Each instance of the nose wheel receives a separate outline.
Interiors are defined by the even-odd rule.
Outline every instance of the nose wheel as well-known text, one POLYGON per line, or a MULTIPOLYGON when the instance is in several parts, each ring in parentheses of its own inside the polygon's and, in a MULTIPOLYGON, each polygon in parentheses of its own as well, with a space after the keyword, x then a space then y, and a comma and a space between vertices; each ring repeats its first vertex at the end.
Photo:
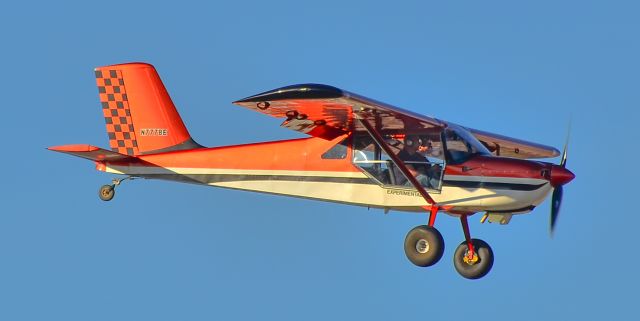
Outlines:
POLYGON ((478 279, 486 275, 491 269, 494 261, 493 252, 490 246, 482 240, 478 239, 471 239, 474 251, 471 252, 466 240, 464 241, 456 248, 453 259, 455 268, 460 275, 468 279, 478 279))
POLYGON ((465 237, 465 241, 458 246, 454 254, 454 267, 460 275, 468 279, 478 279, 486 275, 491 270, 494 261, 493 252, 490 246, 485 242, 483 240, 471 238, 467 219, 468 215, 461 215, 460 218, 461 223, 465 237))

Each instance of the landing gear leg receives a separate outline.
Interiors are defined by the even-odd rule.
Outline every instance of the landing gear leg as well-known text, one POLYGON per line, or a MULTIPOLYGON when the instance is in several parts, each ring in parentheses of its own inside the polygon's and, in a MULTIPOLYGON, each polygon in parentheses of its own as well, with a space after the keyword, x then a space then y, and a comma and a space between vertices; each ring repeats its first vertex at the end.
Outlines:
POLYGON ((368 122, 366 115, 362 115, 354 111, 354 116, 366 130, 370 135, 373 140, 390 158, 393 163, 404 175, 429 205, 424 208, 430 211, 429 225, 422 225, 413 229, 407 234, 404 245, 405 253, 409 260, 414 264, 422 267, 433 265, 441 259, 444 251, 444 242, 441 233, 433 227, 436 215, 439 209, 435 201, 411 172, 404 163, 395 153, 377 130, 375 126, 368 122))
POLYGON ((104 185, 100 187, 99 192, 98 194, 100 199, 104 201, 108 201, 112 200, 115 195, 115 187, 121 184, 123 181, 128 180, 132 180, 136 178, 137 177, 130 176, 120 179, 114 179, 112 180, 112 184, 108 185, 104 185))
POLYGON ((421 267, 425 267, 433 265, 439 261, 442 257, 444 252, 444 241, 440 232, 435 228, 433 226, 438 209, 438 207, 434 206, 430 209, 429 225, 425 225, 417 226, 408 233, 405 239, 404 248, 407 258, 414 264, 421 267))
POLYGON ((482 240, 478 239, 471 239, 467 218, 468 215, 462 215, 460 218, 465 236, 465 240, 457 247, 453 258, 455 268, 459 274, 468 279, 477 279, 486 275, 491 269, 494 261, 493 252, 490 246, 482 240))

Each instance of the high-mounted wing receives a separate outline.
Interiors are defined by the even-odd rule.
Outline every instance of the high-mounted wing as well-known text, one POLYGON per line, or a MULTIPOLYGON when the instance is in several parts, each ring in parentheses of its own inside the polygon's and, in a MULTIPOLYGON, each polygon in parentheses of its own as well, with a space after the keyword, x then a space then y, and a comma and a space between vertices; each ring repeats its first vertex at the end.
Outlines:
POLYGON ((559 156, 560 152, 556 148, 523 140, 522 140, 471 128, 466 128, 493 153, 498 156, 502 156, 527 159, 542 158, 550 158, 559 156))
MULTIPOLYGON (((305 133, 317 137, 331 139, 349 132, 366 132, 360 122, 354 121, 354 113, 374 124, 378 132, 386 134, 400 134, 423 133, 431 128, 440 128, 445 127, 450 123, 415 113, 368 98, 331 86, 319 84, 299 84, 280 88, 262 93, 239 100, 233 103, 277 118, 286 118, 281 126, 305 133)), ((495 155, 522 158, 542 158, 559 156, 559 151, 552 147, 474 129, 466 128, 495 155)))
POLYGON ((331 139, 349 132, 365 132, 366 130, 360 123, 354 120, 353 114, 357 113, 361 118, 367 119, 370 123, 375 125, 377 130, 386 134, 400 133, 405 134, 415 131, 423 131, 427 129, 445 127, 444 123, 434 118, 421 115, 346 91, 330 86, 318 84, 301 84, 281 88, 251 96, 233 103, 278 118, 286 118, 281 126, 302 132, 317 137, 331 139))

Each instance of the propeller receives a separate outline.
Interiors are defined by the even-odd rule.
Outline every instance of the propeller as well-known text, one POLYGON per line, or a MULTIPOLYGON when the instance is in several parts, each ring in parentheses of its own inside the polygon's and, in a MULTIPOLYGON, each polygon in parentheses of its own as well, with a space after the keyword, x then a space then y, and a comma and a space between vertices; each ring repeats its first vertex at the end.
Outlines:
POLYGON ((568 145, 569 141, 571 124, 570 123, 561 159, 559 166, 554 165, 552 169, 552 185, 554 186, 554 190, 552 194, 550 220, 550 234, 552 238, 560 210, 563 194, 563 185, 567 183, 575 177, 570 171, 566 170, 567 156, 568 145), (556 173, 553 173, 555 169, 556 173))
POLYGON ((560 186, 555 188, 552 194, 551 206, 550 225, 550 235, 553 237, 555 227, 557 219, 559 214, 560 208, 562 202, 563 190, 562 186, 560 186))

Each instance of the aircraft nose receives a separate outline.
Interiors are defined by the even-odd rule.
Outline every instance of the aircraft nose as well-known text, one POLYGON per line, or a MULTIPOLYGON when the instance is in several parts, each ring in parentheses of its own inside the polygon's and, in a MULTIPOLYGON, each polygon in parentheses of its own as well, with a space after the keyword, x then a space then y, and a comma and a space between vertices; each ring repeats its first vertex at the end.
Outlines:
POLYGON ((575 176, 572 172, 565 168, 561 166, 557 165, 553 165, 550 176, 550 181, 552 186, 555 187, 561 186, 566 184, 573 180, 575 176))

